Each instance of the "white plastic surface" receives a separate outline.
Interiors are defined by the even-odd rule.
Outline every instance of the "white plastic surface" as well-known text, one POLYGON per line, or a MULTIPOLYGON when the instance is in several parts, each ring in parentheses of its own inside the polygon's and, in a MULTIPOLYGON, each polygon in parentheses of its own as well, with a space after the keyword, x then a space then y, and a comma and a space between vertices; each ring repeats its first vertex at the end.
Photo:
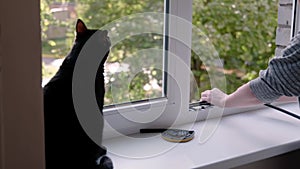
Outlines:
MULTIPOLYGON (((291 151, 300 148, 300 121, 294 118, 277 111, 270 108, 266 108, 258 110, 250 111, 223 117, 218 127, 211 137, 204 143, 199 143, 199 137, 204 124, 204 121, 195 123, 192 129, 196 131, 194 140, 184 143, 174 143, 168 142, 162 139, 159 134, 139 134, 129 137, 122 137, 106 140, 103 143, 108 150, 108 156, 111 157, 114 163, 115 169, 177 169, 200 168, 227 168, 234 167, 260 160, 291 151)), ((279 106, 293 112, 300 112, 298 103, 293 103, 279 106)), ((184 129, 184 126, 179 127, 184 129)))

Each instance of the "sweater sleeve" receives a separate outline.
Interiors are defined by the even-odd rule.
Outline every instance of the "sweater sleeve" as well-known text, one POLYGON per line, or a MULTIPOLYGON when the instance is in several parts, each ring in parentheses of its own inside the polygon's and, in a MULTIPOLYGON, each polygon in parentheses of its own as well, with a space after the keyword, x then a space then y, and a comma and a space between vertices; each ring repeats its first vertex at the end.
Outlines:
MULTIPOLYGON (((275 80, 270 74, 268 69, 266 70, 261 71, 259 77, 251 81, 250 82, 250 88, 252 92, 256 97, 258 99, 262 102, 266 103, 270 103, 272 102, 281 96, 283 95, 277 90, 276 90, 275 86, 273 86, 275 82, 275 80)), ((280 87, 282 86, 278 86, 278 82, 275 83, 277 83, 276 87, 280 87)))
POLYGON ((265 103, 270 103, 272 102, 281 96, 300 96, 300 48, 299 35, 292 42, 283 52, 282 57, 275 58, 270 61, 267 69, 260 72, 259 77, 251 81, 250 82, 250 88, 253 94, 261 101, 265 103))

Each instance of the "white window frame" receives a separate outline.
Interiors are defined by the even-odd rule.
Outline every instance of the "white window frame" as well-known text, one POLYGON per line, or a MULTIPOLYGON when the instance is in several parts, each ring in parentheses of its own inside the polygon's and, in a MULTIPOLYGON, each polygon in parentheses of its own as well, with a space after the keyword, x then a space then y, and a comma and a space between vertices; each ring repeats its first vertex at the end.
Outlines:
MULTIPOLYGON (((114 108, 104 109, 104 118, 106 121, 104 129, 104 139, 126 134, 125 135, 139 132, 139 129, 143 128, 168 127, 182 124, 191 123, 209 118, 209 110, 191 111, 189 110, 190 76, 191 48, 192 28, 192 0, 187 0, 183 1, 179 0, 166 0, 169 6, 168 13, 173 16, 178 16, 178 20, 173 17, 169 22, 167 31, 170 31, 166 33, 172 37, 167 39, 167 45, 169 53, 179 57, 168 57, 167 64, 167 74, 171 75, 172 77, 167 76, 167 84, 165 93, 166 97, 151 100, 134 104, 125 105, 116 109, 114 108), (127 119, 128 116, 135 116, 135 114, 143 114, 145 122, 137 123, 127 119), (185 26, 181 24, 182 19, 191 23, 185 26), (163 113, 157 118, 153 117, 163 110, 163 113), (152 121, 147 121, 147 119, 155 119, 152 121), (148 111, 150 106, 152 111, 148 111), (178 86, 179 84, 180 91, 178 91, 178 86), (188 69, 184 68, 188 65, 188 69), (110 126, 111 123, 114 126, 110 126)), ((294 5, 293 10, 294 11, 293 18, 292 29, 291 38, 300 27, 300 22, 298 21, 300 17, 299 6, 297 0, 294 0, 293 5, 294 5)), ((254 106, 241 108, 225 108, 223 111, 222 116, 258 109, 264 108, 263 104, 254 106)))
POLYGON ((165 90, 165 97, 141 102, 124 104, 121 106, 115 106, 104 108, 103 112, 105 121, 105 126, 103 132, 103 138, 105 139, 120 135, 127 135, 139 132, 139 129, 147 127, 168 127, 177 124, 181 124, 192 121, 193 117, 184 117, 188 116, 189 108, 189 101, 190 71, 189 69, 183 69, 186 65, 190 66, 191 52, 190 43, 191 45, 192 27, 192 0, 165 0, 165 10, 171 17, 166 17, 165 20, 168 20, 168 26, 165 24, 165 34, 164 45, 167 45, 168 52, 165 55, 166 60, 164 70, 165 72, 164 77, 167 82, 163 87, 165 90), (134 117, 139 115, 143 118, 142 122, 136 121, 126 117, 134 117), (182 20, 189 22, 191 24, 183 24, 182 20))

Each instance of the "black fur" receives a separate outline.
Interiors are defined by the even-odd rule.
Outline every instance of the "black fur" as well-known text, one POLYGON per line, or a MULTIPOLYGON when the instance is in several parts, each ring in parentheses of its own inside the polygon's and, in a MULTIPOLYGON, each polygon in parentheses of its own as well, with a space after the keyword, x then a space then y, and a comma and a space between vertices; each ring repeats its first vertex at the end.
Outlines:
MULTIPOLYGON (((106 154, 105 148, 100 147, 89 138, 81 126, 78 120, 74 109, 72 97, 72 80, 73 72, 77 58, 82 48, 86 42, 97 30, 88 29, 82 21, 78 20, 76 24, 76 38, 73 46, 70 52, 61 65, 59 70, 44 88, 44 108, 45 130, 46 169, 57 169, 62 168, 69 169, 83 169, 106 168, 112 168, 112 164, 107 157, 101 159, 106 160, 106 164, 111 166, 105 167, 97 165, 96 162, 98 158, 106 154)), ((99 108, 102 114, 103 104, 103 100, 105 91, 104 86, 104 78, 103 74, 104 68, 104 62, 106 61, 109 52, 107 52, 98 69, 95 82, 96 96, 99 108)), ((101 37, 103 41, 103 46, 100 47, 109 51, 110 44, 107 33, 107 31, 101 31, 101 37)))

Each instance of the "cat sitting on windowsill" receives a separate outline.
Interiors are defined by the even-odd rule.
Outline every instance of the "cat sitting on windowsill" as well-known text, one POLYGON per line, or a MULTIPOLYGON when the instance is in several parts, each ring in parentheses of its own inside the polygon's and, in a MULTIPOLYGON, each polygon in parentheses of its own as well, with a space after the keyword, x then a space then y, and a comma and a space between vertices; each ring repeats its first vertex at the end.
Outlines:
POLYGON ((97 72, 95 84, 97 88, 95 88, 97 103, 102 114, 103 102, 105 92, 104 83, 104 63, 108 57, 110 45, 110 41, 108 37, 108 32, 106 31, 88 29, 84 23, 79 18, 76 24, 76 37, 74 45, 68 55, 63 62, 55 76, 48 82, 44 88, 44 108, 45 132, 46 169, 56 169, 60 168, 69 169, 112 169, 113 167, 111 160, 106 156, 106 148, 97 145, 93 140, 91 140, 81 126, 77 118, 73 103, 72 94, 72 81, 73 73, 76 61, 80 52, 87 41, 96 31, 100 31, 102 45, 100 48, 105 50, 105 57, 101 62, 97 72))

